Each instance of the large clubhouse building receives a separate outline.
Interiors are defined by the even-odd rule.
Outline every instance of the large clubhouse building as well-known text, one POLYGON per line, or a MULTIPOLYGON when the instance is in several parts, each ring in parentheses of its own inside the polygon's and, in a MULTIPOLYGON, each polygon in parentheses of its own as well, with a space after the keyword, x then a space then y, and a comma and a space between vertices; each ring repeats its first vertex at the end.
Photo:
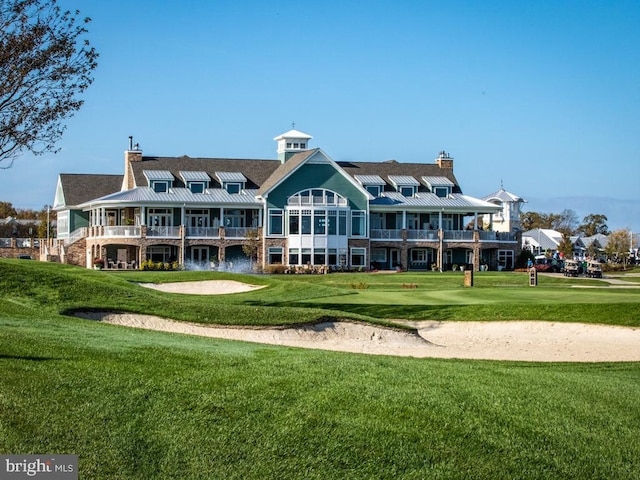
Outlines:
POLYGON ((492 227, 492 219, 503 220, 503 213, 519 207, 520 197, 502 203, 500 192, 481 199, 464 195, 454 175, 452 157, 441 151, 434 163, 366 162, 335 162, 320 148, 309 149, 310 136, 294 129, 276 137, 278 159, 268 160, 146 156, 131 142, 125 156, 124 175, 60 174, 54 204, 57 215, 57 237, 61 261, 91 267, 95 258, 103 258, 108 268, 129 268, 139 266, 143 261, 174 262, 182 265, 237 261, 247 257, 245 245, 253 245, 259 265, 265 268, 278 264, 297 269, 322 266, 326 269, 449 269, 455 264, 476 270, 512 268, 521 244, 517 227, 507 232, 492 227))

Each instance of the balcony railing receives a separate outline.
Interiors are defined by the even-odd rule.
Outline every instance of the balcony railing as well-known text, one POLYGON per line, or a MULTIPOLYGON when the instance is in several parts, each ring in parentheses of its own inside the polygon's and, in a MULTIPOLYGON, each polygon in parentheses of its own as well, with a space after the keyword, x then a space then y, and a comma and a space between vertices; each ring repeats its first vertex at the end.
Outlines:
POLYGON ((471 230, 444 230, 443 237, 445 241, 452 240, 473 241, 473 236, 474 232, 471 230))
POLYGON ((225 227, 224 230, 226 238, 246 238, 248 231, 252 229, 249 227, 225 227))
POLYGON ((438 241, 438 231, 433 229, 429 230, 407 230, 407 240, 421 240, 434 241, 438 241))
POLYGON ((507 232, 480 231, 479 232, 479 237, 481 241, 494 241, 515 242, 517 239, 515 233, 507 232))
POLYGON ((370 229, 370 239, 377 240, 402 240, 402 229, 370 229))
POLYGON ((220 238, 219 231, 219 227, 186 227, 186 237, 213 238, 220 238))
POLYGON ((141 234, 141 230, 139 226, 108 226, 104 228, 103 236, 114 237, 140 237, 141 234))
POLYGON ((179 238, 180 238, 180 227, 160 226, 155 226, 151 227, 147 227, 147 236, 150 237, 179 238))

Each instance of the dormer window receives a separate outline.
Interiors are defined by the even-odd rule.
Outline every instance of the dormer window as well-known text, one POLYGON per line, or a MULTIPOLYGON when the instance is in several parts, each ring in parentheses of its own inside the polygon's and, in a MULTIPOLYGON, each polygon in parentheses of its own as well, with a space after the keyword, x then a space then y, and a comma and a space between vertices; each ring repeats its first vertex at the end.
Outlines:
POLYGON ((237 194, 241 192, 245 187, 247 179, 242 173, 238 172, 216 172, 215 175, 224 189, 230 194, 237 194))
POLYGON ((188 187, 191 192, 195 194, 200 193, 204 193, 205 187, 205 183, 203 182, 188 182, 188 187))
POLYGON ((399 191, 403 196, 408 197, 410 198, 415 196, 415 187, 413 186, 401 186, 399 191))
POLYGON ((241 189, 241 184, 239 183, 224 183, 223 188, 230 194, 236 194, 240 193, 241 189))
POLYGON ((357 182, 361 185, 374 197, 379 197, 384 188, 385 182, 380 176, 376 175, 355 175, 354 177, 357 182))
POLYGON ((147 180, 150 188, 157 193, 164 193, 169 191, 169 189, 173 187, 173 182, 174 178, 172 173, 170 171, 160 170, 143 170, 143 173, 147 180))
POLYGON ((381 186, 377 185, 368 185, 365 188, 372 196, 376 197, 380 196, 381 190, 381 186))
POLYGON ((169 187, 169 182, 165 181, 152 181, 151 184, 151 188, 157 193, 164 193, 168 191, 169 187))
POLYGON ((415 196, 417 189, 420 184, 413 176, 397 176, 391 175, 388 177, 391 184, 397 189, 395 190, 405 197, 411 198, 415 196))
POLYGON ((449 195, 450 191, 448 187, 435 187, 433 193, 437 194, 435 195, 441 198, 445 198, 449 195))
POLYGON ((186 187, 193 193, 204 193, 205 189, 209 188, 210 177, 206 172, 202 171, 180 171, 179 173, 186 187))
POLYGON ((431 193, 435 194, 437 197, 444 198, 448 197, 453 191, 454 183, 446 177, 442 176, 423 176, 422 180, 431 193))

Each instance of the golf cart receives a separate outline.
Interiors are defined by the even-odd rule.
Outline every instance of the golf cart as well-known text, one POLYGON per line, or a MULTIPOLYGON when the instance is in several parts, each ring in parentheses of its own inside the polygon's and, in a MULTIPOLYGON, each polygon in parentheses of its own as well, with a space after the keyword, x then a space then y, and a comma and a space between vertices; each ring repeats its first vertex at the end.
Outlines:
POLYGON ((564 265, 564 275, 567 276, 577 277, 579 275, 579 271, 580 267, 578 262, 575 260, 566 259, 564 265))
POLYGON ((590 261, 587 263, 586 276, 594 278, 602 278, 602 268, 600 263, 596 261, 590 261))

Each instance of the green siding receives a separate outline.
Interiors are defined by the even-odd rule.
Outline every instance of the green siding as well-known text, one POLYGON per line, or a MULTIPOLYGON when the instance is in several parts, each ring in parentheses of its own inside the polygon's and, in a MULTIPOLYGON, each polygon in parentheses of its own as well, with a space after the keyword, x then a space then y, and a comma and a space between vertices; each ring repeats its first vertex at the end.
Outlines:
POLYGON ((342 196, 348 199, 349 207, 354 210, 368 210, 368 198, 355 186, 346 178, 341 174, 330 164, 305 164, 277 186, 269 195, 267 202, 269 208, 277 208, 281 209, 286 206, 288 197, 302 190, 313 188, 322 188, 333 191, 342 196))
POLYGON ((69 233, 70 233, 79 228, 88 227, 89 225, 89 212, 86 212, 78 210, 70 210, 69 215, 69 233))

